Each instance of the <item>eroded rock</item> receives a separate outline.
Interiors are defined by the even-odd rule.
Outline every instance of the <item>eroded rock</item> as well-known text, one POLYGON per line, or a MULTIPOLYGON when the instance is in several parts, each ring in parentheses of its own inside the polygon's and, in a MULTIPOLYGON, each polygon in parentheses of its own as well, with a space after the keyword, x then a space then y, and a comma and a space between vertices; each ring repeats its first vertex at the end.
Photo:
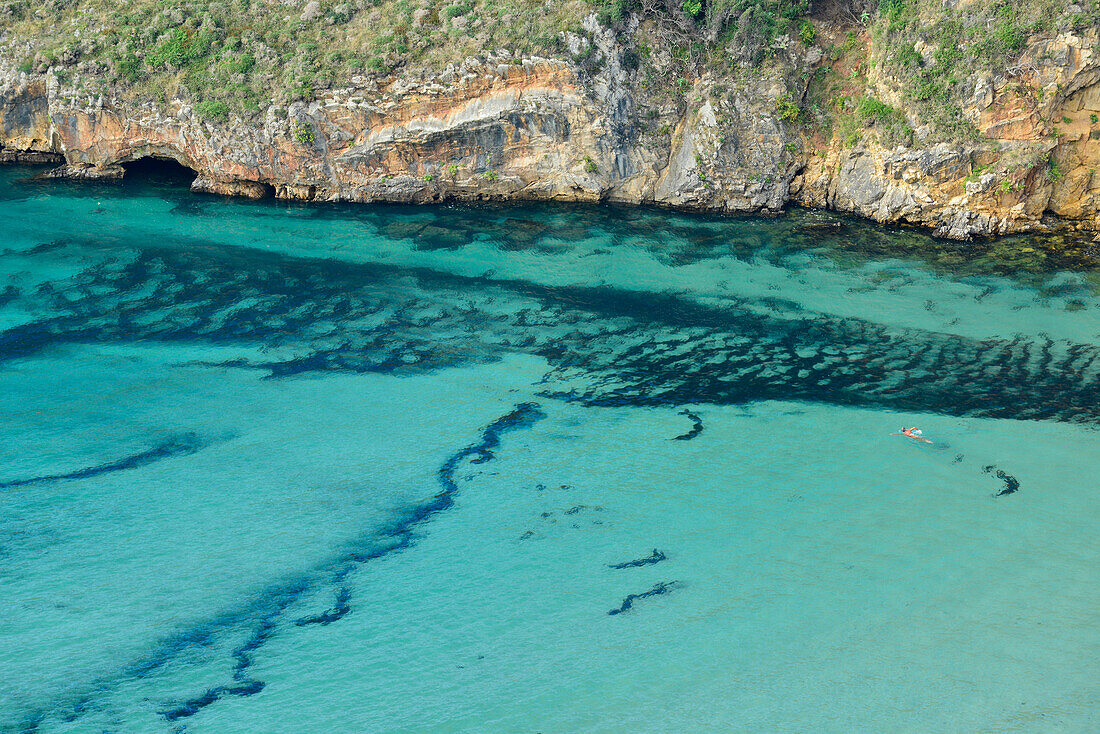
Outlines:
MULTIPOLYGON (((1090 122, 1100 111, 1100 45, 1096 32, 1032 40, 1016 77, 975 74, 961 82, 969 91, 963 112, 988 139, 961 144, 941 143, 917 120, 909 144, 888 148, 870 131, 854 146, 835 137, 822 144, 781 110, 803 93, 781 65, 758 69, 756 77, 735 82, 708 75, 687 81, 681 103, 650 100, 627 64, 619 35, 586 20, 587 36, 566 36, 567 47, 601 60, 598 67, 560 60, 500 54, 465 60, 437 73, 411 67, 390 78, 357 76, 314 101, 271 110, 255 121, 218 124, 199 118, 187 102, 172 99, 162 106, 131 102, 121 93, 83 100, 51 73, 26 73, 0 63, 0 161, 66 162, 49 175, 75 178, 120 179, 119 164, 146 156, 176 159, 198 172, 192 190, 256 198, 270 194, 293 200, 431 202, 450 200, 547 200, 652 203, 686 209, 734 212, 777 211, 790 202, 856 213, 883 222, 908 222, 929 226, 940 236, 960 239, 1040 228, 1051 213, 1090 228, 1100 224, 1100 124, 1090 122), (1050 90, 1045 96, 1020 94, 1022 87, 1050 90), (1055 137, 1043 120, 1061 120, 1055 137)), ((875 72, 870 80, 876 94, 900 105, 896 82, 875 72)), ((317 0, 306 3, 300 17, 317 19, 323 12, 317 0)), ((830 63, 813 52, 785 63, 830 63)))

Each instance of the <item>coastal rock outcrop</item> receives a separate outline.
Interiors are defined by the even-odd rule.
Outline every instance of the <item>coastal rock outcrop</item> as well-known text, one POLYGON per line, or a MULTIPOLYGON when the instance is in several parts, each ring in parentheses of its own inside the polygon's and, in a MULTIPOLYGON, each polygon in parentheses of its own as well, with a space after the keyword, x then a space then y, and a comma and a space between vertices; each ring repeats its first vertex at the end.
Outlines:
MULTIPOLYGON (((1042 227, 1044 215, 1052 215, 1089 229, 1100 229, 1100 179, 1095 174, 1100 165, 1100 47, 1095 31, 1083 36, 1066 34, 1031 42, 1017 64, 992 79, 976 73, 967 82, 977 91, 961 110, 981 135, 969 143, 916 144, 891 150, 874 144, 848 148, 834 138, 824 156, 824 164, 815 176, 810 166, 793 186, 795 200, 805 205, 852 212, 883 222, 909 222, 933 226, 936 236, 957 239, 1025 231, 1042 227)), ((883 74, 871 77, 871 86, 885 98, 897 98, 896 81, 883 74)))
MULTIPOLYGON (((939 236, 956 239, 1040 229, 1052 215, 1082 228, 1100 227, 1100 43, 1095 32, 1031 40, 1017 65, 992 78, 976 72, 965 83, 975 91, 962 111, 982 136, 967 143, 938 141, 918 127, 909 141, 890 147, 875 135, 823 137, 797 124, 797 104, 807 95, 807 77, 828 60, 820 52, 789 56, 734 79, 707 74, 679 81, 682 95, 650 98, 618 35, 587 20, 588 36, 568 39, 578 53, 567 58, 519 57, 504 51, 467 59, 438 72, 409 68, 388 76, 354 76, 310 102, 269 107, 260 119, 211 122, 180 98, 159 104, 132 101, 123 95, 87 97, 51 70, 23 72, 0 59, 0 161, 65 162, 49 175, 77 178, 120 178, 126 163, 148 157, 172 159, 196 172, 193 191, 236 196, 335 201, 551 200, 650 203, 685 209, 736 212, 777 211, 789 203, 851 212, 883 222, 905 222, 932 227, 939 236), (598 68, 577 60, 599 58, 598 68)), ((898 80, 872 70, 867 87, 884 99, 897 99, 898 80)))

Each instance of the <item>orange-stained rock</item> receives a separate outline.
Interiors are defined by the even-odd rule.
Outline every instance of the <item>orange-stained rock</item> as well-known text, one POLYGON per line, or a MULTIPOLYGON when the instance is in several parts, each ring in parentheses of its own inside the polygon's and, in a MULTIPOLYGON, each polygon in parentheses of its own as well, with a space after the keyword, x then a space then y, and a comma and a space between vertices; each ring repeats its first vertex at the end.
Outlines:
MULTIPOLYGON (((1100 211, 1100 125, 1090 119, 1100 112, 1100 43, 1095 32, 1033 40, 1014 71, 997 78, 976 71, 963 87, 975 90, 962 112, 987 139, 941 143, 912 115, 912 145, 887 149, 870 129, 853 148, 848 141, 813 139, 802 125, 779 116, 777 98, 801 95, 780 66, 759 68, 759 77, 737 86, 710 75, 688 80, 683 98, 650 104, 651 116, 643 119, 644 88, 621 64, 614 34, 594 26, 591 37, 607 62, 593 75, 559 59, 472 58, 437 74, 411 69, 384 81, 360 77, 314 101, 268 110, 262 120, 210 123, 179 99, 157 106, 126 101, 121 95, 92 102, 66 90, 55 76, 20 73, 0 59, 0 162, 35 153, 63 154, 66 164, 56 175, 120 176, 121 164, 150 156, 173 159, 196 172, 194 191, 255 198, 269 195, 292 200, 432 202, 451 200, 513 200, 612 201, 726 212, 777 211, 789 202, 848 211, 883 222, 909 222, 930 226, 941 236, 962 239, 1038 228, 1045 213, 1095 224, 1100 211)), ((897 82, 872 63, 869 92, 893 104, 902 104, 897 82)))

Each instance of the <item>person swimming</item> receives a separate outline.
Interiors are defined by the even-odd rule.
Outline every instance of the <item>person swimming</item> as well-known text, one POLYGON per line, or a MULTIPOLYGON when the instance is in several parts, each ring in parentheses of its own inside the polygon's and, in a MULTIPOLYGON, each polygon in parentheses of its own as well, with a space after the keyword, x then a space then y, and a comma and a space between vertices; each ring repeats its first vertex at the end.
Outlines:
POLYGON ((909 428, 902 427, 902 429, 897 433, 892 435, 903 435, 915 440, 931 444, 932 441, 924 437, 921 429, 914 426, 909 428))

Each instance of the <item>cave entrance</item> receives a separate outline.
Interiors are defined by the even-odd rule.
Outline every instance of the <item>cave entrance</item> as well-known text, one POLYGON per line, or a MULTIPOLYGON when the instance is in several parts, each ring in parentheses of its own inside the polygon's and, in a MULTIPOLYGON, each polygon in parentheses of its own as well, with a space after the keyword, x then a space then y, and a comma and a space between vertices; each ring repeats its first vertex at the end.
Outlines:
POLYGON ((181 187, 188 188, 197 175, 196 171, 183 165, 173 158, 153 156, 147 156, 131 161, 125 162, 121 164, 125 171, 124 182, 130 184, 161 187, 181 187))

